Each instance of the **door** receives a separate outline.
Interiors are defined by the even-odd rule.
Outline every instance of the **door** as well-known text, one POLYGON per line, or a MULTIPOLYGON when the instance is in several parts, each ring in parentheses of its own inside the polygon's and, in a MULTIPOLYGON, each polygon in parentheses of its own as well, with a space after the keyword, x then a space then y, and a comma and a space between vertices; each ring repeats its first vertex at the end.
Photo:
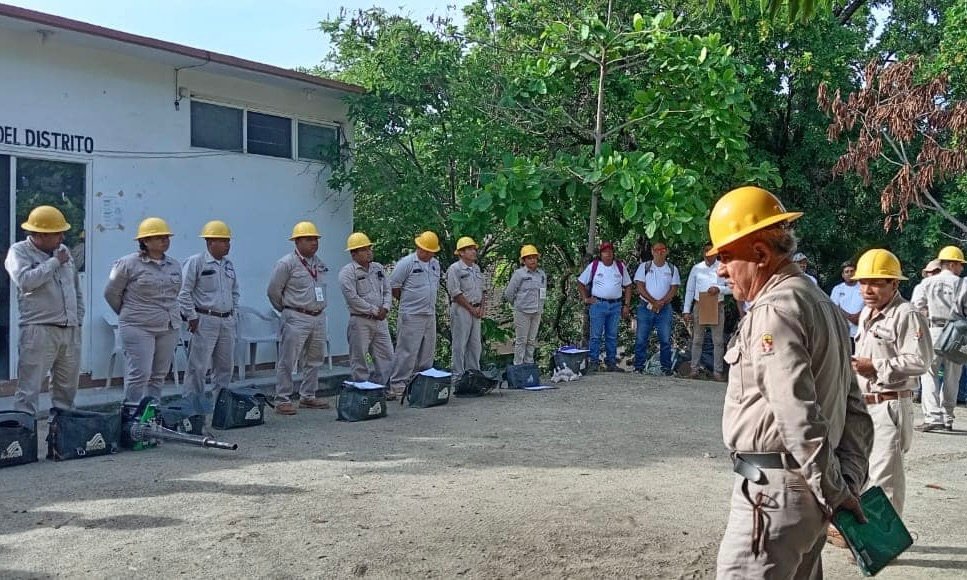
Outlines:
MULTIPOLYGON (((70 250, 82 277, 85 269, 85 224, 87 181, 87 164, 44 159, 0 156, 0 166, 6 166, 6 189, 4 189, 4 173, 0 168, 0 192, 10 192, 10 195, 0 195, 0 216, 6 216, 0 232, 0 239, 8 240, 8 245, 26 239, 27 234, 20 226, 27 218, 32 209, 40 205, 50 205, 59 208, 72 228, 65 233, 64 243, 70 250)), ((0 367, 1 378, 12 378, 16 376, 18 317, 16 302, 16 289, 11 287, 8 276, 3 276, 7 289, 0 304, 0 319, 8 324, 2 337, 4 344, 0 345, 3 356, 0 367)), ((82 289, 86 290, 82 279, 82 289)))

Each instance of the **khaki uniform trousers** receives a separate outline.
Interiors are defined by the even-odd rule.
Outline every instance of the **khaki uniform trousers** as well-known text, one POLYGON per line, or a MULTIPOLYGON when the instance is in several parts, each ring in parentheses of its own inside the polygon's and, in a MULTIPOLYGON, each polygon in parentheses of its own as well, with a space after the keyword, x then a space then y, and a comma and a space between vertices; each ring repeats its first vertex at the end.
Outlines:
POLYGON ((455 303, 450 305, 452 349, 452 366, 451 371, 454 378, 460 377, 464 371, 472 369, 480 370, 480 359, 482 347, 481 342, 481 319, 473 317, 469 311, 455 303))
POLYGON ((119 329, 125 360, 125 374, 124 378, 125 402, 139 403, 146 395, 160 401, 164 380, 172 366, 172 362, 179 335, 179 329, 170 329, 162 331, 149 330, 139 326, 122 323, 119 329))
POLYGON ((188 367, 183 386, 183 396, 190 397, 204 395, 205 378, 209 368, 213 369, 214 389, 227 388, 231 382, 236 334, 236 320, 234 316, 223 318, 199 313, 198 326, 191 338, 188 359, 188 367))
POLYGON ((718 553, 717 578, 733 580, 760 579, 822 579, 821 553, 825 543, 826 525, 823 512, 802 476, 796 472, 779 469, 765 469, 764 473, 769 482, 761 486, 736 475, 728 524, 718 553), (758 526, 762 531, 760 538, 755 538, 754 530, 758 526), (753 551, 754 543, 758 550, 758 556, 753 551), (753 502, 762 507, 753 508, 753 502))
POLYGON ((725 323, 724 302, 718 302, 718 323, 714 325, 700 325, 696 302, 696 309, 693 309, 692 318, 691 368, 696 371, 700 368, 705 338, 705 329, 711 330, 713 346, 713 371, 721 374, 724 370, 724 333, 725 323))
POLYGON ((956 402, 963 365, 956 364, 936 355, 928 373, 921 377, 921 403, 925 423, 941 424, 949 426, 953 425, 956 402), (943 378, 939 375, 943 370, 943 378))
POLYGON ((36 415, 39 404, 39 397, 43 383, 49 372, 52 378, 50 390, 53 407, 69 409, 73 407, 78 386, 80 358, 81 336, 80 327, 75 326, 63 327, 52 325, 30 324, 20 327, 18 347, 18 381, 14 404, 14 410, 36 415))
POLYGON ((526 363, 534 363, 534 354, 536 346, 536 341, 542 316, 541 312, 530 313, 530 314, 514 310, 513 314, 514 316, 515 338, 514 343, 514 364, 518 365, 526 363))
POLYGON ((290 309, 283 309, 282 316, 281 344, 277 370, 276 402, 288 402, 295 391, 292 376, 298 361, 302 363, 303 378, 299 390, 301 400, 314 399, 318 388, 318 373, 325 360, 326 352, 326 319, 323 313, 313 316, 290 309))
POLYGON ((905 498, 905 485, 904 456, 910 448, 912 442, 913 426, 913 404, 911 398, 903 398, 866 406, 873 421, 874 429, 873 445, 869 459, 869 477, 867 488, 880 485, 898 513, 902 516, 905 498))
POLYGON ((416 372, 425 370, 433 366, 436 344, 436 323, 435 316, 431 314, 410 314, 400 313, 397 322, 397 342, 392 375, 390 381, 390 386, 394 392, 401 393, 416 372))
POLYGON ((374 383, 384 385, 389 381, 393 366, 393 359, 394 353, 387 320, 376 320, 360 316, 351 315, 347 328, 347 335, 353 381, 363 381, 368 380, 374 383), (372 357, 375 371, 371 373, 366 359, 367 353, 372 357))

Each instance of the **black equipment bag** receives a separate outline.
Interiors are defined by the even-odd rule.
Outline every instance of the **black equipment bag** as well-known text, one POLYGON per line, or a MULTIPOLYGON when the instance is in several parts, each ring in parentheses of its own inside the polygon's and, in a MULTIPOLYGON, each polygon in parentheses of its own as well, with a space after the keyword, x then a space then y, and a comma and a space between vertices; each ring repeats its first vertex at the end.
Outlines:
POLYGON ((525 387, 537 386, 541 384, 540 372, 536 364, 529 363, 518 365, 508 365, 506 369, 505 376, 508 388, 515 389, 521 389, 525 387))
POLYGON ((576 374, 584 375, 586 373, 588 356, 588 352, 566 353, 559 350, 553 354, 553 361, 555 369, 566 367, 576 374))
POLYGON ((382 418, 387 416, 388 408, 385 389, 359 389, 345 382, 337 398, 337 420, 351 422, 382 418))
POLYGON ((434 377, 418 374, 409 382, 401 399, 401 405, 406 401, 412 407, 419 407, 423 408, 448 404, 450 395, 452 376, 448 375, 443 377, 434 377))
POLYGON ((943 328, 934 346, 935 353, 939 356, 956 364, 963 364, 967 363, 967 320, 961 318, 957 318, 947 322, 943 328))
POLYGON ((119 448, 122 426, 122 418, 120 412, 108 413, 52 408, 48 420, 49 424, 47 458, 57 461, 99 456, 116 453, 119 448))
POLYGON ((500 383, 499 373, 495 370, 485 371, 471 369, 464 372, 458 379, 454 385, 453 394, 457 396, 481 396, 498 387, 500 383))
POLYGON ((265 405, 273 406, 268 401, 267 397, 256 388, 252 387, 239 387, 233 389, 225 388, 220 389, 216 401, 211 423, 213 428, 222 430, 260 425, 264 424, 265 405))
POLYGON ((204 435, 205 415, 199 412, 191 402, 183 399, 164 405, 159 406, 158 411, 162 427, 175 431, 195 435, 204 435))
POLYGON ((15 411, 0 411, 0 468, 30 463, 38 461, 37 423, 35 417, 27 413, 15 411))

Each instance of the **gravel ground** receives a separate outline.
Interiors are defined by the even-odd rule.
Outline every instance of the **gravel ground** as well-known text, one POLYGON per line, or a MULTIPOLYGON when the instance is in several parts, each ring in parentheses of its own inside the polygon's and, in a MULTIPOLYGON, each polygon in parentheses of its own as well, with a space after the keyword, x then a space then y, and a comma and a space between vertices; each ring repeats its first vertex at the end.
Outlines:
MULTIPOLYGON (((712 578, 717 547, 726 522, 732 474, 719 434, 724 384, 606 373, 545 392, 498 391, 480 399, 453 399, 447 407, 414 410, 393 404, 387 419, 351 424, 336 422, 334 411, 302 411, 292 419, 272 415, 265 426, 218 433, 241 446, 237 453, 167 445, 158 449, 56 464, 48 462, 0 470, 0 578, 191 576, 282 578, 297 577, 414 577, 437 578, 575 577, 712 578)), ((967 493, 967 430, 946 434, 917 434, 909 458, 908 525, 918 540, 881 578, 967 578, 967 512, 961 503, 967 493)), ((824 556, 827 578, 857 578, 861 576, 842 551, 828 547, 824 556)))

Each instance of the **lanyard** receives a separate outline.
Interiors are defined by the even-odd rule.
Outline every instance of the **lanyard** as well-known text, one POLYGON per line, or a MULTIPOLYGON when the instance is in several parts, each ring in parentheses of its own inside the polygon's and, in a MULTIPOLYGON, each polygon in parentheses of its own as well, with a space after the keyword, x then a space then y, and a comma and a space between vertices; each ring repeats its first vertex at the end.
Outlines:
POLYGON ((300 261, 314 281, 317 280, 318 274, 317 265, 313 265, 310 269, 309 263, 296 251, 296 254, 300 261))

